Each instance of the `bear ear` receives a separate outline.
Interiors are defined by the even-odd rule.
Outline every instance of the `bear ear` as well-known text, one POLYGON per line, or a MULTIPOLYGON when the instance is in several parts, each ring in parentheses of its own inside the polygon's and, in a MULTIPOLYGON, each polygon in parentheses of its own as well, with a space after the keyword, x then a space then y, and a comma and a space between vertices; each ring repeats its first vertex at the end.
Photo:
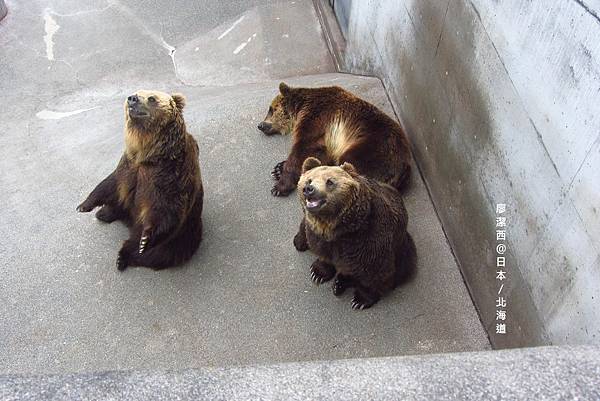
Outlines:
POLYGON ((288 85, 283 82, 282 81, 279 85, 279 90, 282 95, 285 96, 290 94, 292 90, 288 85))
POLYGON ((175 103, 177 108, 180 110, 178 111, 182 111, 186 104, 186 99, 184 95, 180 93, 173 93, 171 96, 175 103))
POLYGON ((340 166, 340 167, 349 174, 352 175, 356 175, 358 174, 355 168, 351 163, 345 162, 340 166))
POLYGON ((308 157, 304 162, 302 166, 302 172, 303 174, 308 171, 314 168, 321 166, 322 164, 320 160, 314 157, 308 157))

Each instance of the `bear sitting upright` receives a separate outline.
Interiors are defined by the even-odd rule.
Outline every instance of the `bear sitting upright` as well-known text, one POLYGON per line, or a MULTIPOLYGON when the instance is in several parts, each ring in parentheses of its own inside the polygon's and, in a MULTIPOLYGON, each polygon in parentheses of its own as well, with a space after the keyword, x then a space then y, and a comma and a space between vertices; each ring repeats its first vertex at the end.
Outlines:
POLYGON ((199 246, 202 234, 203 189, 198 158, 199 149, 196 141, 187 131, 183 116, 185 98, 180 94, 171 95, 161 92, 140 90, 126 99, 125 106, 125 137, 126 149, 115 171, 102 181, 78 208, 78 212, 88 212, 101 205, 95 217, 107 223, 120 219, 130 227, 130 238, 121 246, 116 263, 118 270, 123 270, 128 266, 144 266, 158 269, 181 264, 190 258, 199 246))
POLYGON ((333 285, 334 295, 339 296, 347 287, 356 287, 351 308, 362 309, 371 307, 384 295, 411 275, 416 267, 416 249, 412 238, 406 230, 408 218, 401 195, 391 186, 360 175, 351 164, 346 162, 340 166, 322 166, 318 159, 311 157, 304 161, 298 187, 298 194, 304 210, 304 217, 293 243, 298 251, 310 250, 319 257, 311 266, 311 279, 318 284, 335 278, 333 285))
POLYGON ((303 161, 310 156, 318 158, 326 165, 339 165, 347 161, 354 165, 359 174, 390 184, 399 190, 405 189, 410 181, 411 165, 411 155, 407 138, 399 124, 376 107, 339 87, 305 88, 291 88, 282 82, 279 87, 280 93, 273 99, 266 117, 257 127, 266 135, 283 134, 292 134, 292 146, 288 159, 277 164, 271 174, 277 182, 270 192, 276 196, 285 196, 295 189, 300 175, 303 161))

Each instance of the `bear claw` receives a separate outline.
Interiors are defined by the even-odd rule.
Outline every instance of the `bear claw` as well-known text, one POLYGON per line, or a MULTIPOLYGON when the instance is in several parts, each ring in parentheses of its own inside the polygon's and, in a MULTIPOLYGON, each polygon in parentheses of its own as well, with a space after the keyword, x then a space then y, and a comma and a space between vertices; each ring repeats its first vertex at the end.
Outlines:
POLYGON ((322 277, 318 275, 314 272, 311 272, 311 280, 318 285, 323 283, 325 281, 322 277))
POLYGON ((285 161, 283 161, 276 164, 271 172, 271 176, 276 180, 278 181, 280 178, 282 174, 285 161))
POLYGON ((83 205, 85 204, 80 204, 76 209, 77 212, 85 213, 89 212, 94 208, 90 208, 83 205))
POLYGON ((367 306, 359 301, 358 301, 355 299, 353 299, 352 302, 352 309, 357 310, 361 310, 366 308, 367 306))
POLYGON ((123 257, 119 254, 116 261, 116 266, 119 271, 123 271, 127 267, 127 263, 124 257, 123 257))
POLYGON ((333 278, 333 274, 325 273, 319 270, 322 262, 316 261, 311 266, 310 270, 311 274, 311 280, 318 285, 328 281, 332 279, 333 278))
POLYGON ((144 252, 148 242, 148 236, 144 236, 142 237, 141 237, 139 245, 139 254, 143 254, 143 252, 144 252))
POLYGON ((288 196, 295 188, 295 186, 293 186, 289 187, 289 186, 282 183, 282 181, 278 181, 271 189, 271 193, 273 196, 280 197, 288 196))
POLYGON ((357 310, 361 310, 369 308, 374 305, 375 302, 366 302, 362 300, 355 295, 352 300, 351 305, 352 305, 352 309, 357 310))

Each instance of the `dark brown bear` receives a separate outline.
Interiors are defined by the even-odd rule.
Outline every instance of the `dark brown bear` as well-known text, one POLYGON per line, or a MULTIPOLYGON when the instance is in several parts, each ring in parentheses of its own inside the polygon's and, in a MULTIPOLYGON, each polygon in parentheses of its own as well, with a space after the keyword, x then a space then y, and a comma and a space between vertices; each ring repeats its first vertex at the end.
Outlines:
POLYGON ((121 219, 130 227, 130 238, 124 242, 116 262, 118 270, 123 270, 128 266, 144 266, 158 269, 181 264, 189 259, 199 246, 202 234, 201 216, 203 204, 203 190, 198 159, 198 146, 194 138, 187 132, 182 112, 185 104, 184 95, 142 90, 128 97, 125 103, 125 151, 115 171, 102 181, 76 210, 83 212, 88 212, 101 205, 96 217, 100 220, 108 223, 121 219))
POLYGON ((369 308, 385 294, 411 275, 416 266, 416 249, 410 234, 406 231, 408 218, 401 195, 391 186, 360 175, 351 164, 346 162, 339 167, 325 166, 317 159, 310 157, 303 163, 302 174, 298 186, 298 192, 304 211, 304 217, 294 241, 295 248, 300 251, 310 250, 319 257, 311 266, 311 278, 318 284, 335 278, 332 291, 337 297, 348 287, 355 287, 352 309, 369 308))
POLYGON ((399 124, 376 107, 339 87, 305 88, 291 88, 282 82, 279 87, 280 92, 272 102, 265 120, 257 126, 265 135, 284 134, 292 133, 292 146, 288 159, 275 165, 272 175, 277 181, 271 192, 276 196, 285 196, 295 189, 300 175, 303 161, 310 156, 318 158, 326 165, 339 165, 346 161, 354 165, 359 174, 387 183, 400 190, 406 188, 410 180, 411 158, 408 140, 399 124))

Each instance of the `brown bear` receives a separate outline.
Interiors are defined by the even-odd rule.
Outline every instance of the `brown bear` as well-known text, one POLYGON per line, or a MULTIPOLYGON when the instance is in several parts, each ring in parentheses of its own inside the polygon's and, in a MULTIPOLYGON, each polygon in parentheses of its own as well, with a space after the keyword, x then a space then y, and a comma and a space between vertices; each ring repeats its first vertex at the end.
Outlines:
POLYGON ((285 196, 295 189, 300 175, 303 161, 310 156, 316 157, 328 165, 339 165, 346 161, 354 165, 359 174, 390 184, 399 190, 406 188, 410 180, 411 166, 411 154, 407 138, 399 124, 376 107, 340 87, 302 88, 291 88, 282 82, 279 86, 280 93, 273 99, 265 119, 257 126, 265 135, 284 134, 292 133, 292 146, 288 159, 275 165, 271 174, 277 182, 270 192, 275 196, 285 196))
POLYGON ((323 166, 318 159, 309 156, 303 164, 301 177, 298 186, 298 194, 304 210, 304 217, 293 243, 298 251, 310 250, 319 257, 310 267, 312 280, 318 284, 335 278, 332 292, 338 297, 348 287, 355 287, 352 309, 362 309, 371 307, 385 294, 410 277, 416 268, 416 249, 412 238, 407 231, 407 213, 400 193, 389 185, 358 174, 354 166, 346 162, 339 166, 323 166))
POLYGON ((130 236, 119 251, 116 263, 118 270, 123 270, 128 266, 143 266, 158 269, 181 264, 189 259, 199 246, 202 234, 203 189, 198 158, 199 149, 196 141, 187 131, 183 116, 185 98, 180 94, 171 95, 157 91, 140 90, 128 97, 125 103, 125 151, 115 171, 102 181, 78 208, 78 212, 88 212, 101 205, 96 215, 99 220, 109 223, 120 219, 130 227, 130 236))

